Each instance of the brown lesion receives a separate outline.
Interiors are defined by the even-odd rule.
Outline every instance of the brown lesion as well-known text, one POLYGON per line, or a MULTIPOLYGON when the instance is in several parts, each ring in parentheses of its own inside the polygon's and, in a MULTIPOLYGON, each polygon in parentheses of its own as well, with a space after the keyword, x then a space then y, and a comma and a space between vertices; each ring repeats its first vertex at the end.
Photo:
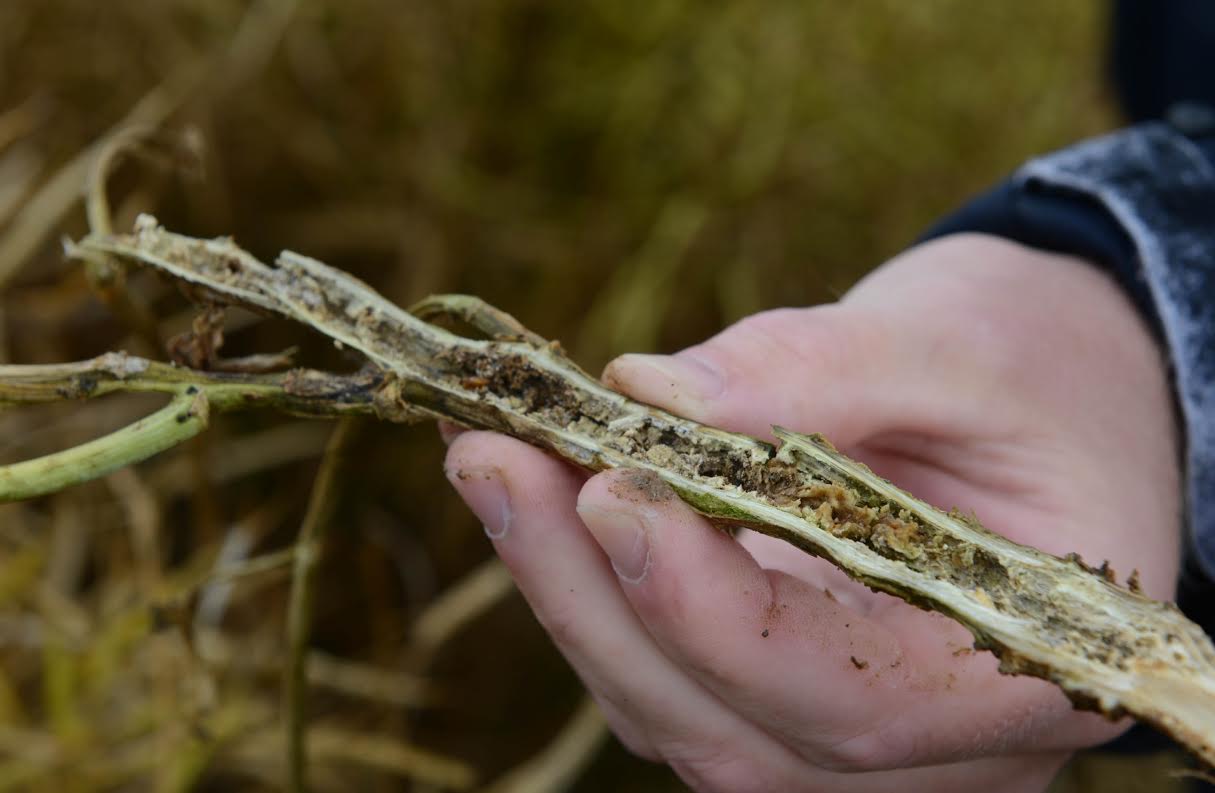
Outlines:
POLYGON ((580 397, 567 381, 538 366, 521 354, 494 354, 493 350, 483 352, 478 349, 458 347, 443 354, 443 368, 456 387, 465 388, 465 383, 476 383, 476 388, 468 389, 479 395, 491 395, 506 403, 513 409, 564 428, 589 412, 585 399, 580 397))
POLYGON ((210 304, 204 306, 193 318, 190 330, 172 337, 167 344, 167 352, 174 363, 194 369, 207 371, 212 369, 212 364, 218 357, 218 353, 224 342, 223 328, 225 313, 223 306, 210 304))

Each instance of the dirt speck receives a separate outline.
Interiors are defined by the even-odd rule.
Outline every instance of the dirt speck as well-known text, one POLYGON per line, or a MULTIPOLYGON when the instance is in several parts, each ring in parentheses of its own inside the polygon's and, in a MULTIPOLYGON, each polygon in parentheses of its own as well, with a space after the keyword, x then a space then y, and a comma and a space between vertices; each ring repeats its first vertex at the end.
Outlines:
POLYGON ((609 489, 616 496, 634 503, 639 503, 643 500, 654 504, 668 502, 674 498, 674 492, 656 473, 643 469, 632 469, 625 472, 618 483, 612 485, 609 489))
POLYGON ((867 661, 859 659, 855 656, 850 656, 850 660, 856 669, 860 670, 864 670, 868 668, 869 664, 867 661))

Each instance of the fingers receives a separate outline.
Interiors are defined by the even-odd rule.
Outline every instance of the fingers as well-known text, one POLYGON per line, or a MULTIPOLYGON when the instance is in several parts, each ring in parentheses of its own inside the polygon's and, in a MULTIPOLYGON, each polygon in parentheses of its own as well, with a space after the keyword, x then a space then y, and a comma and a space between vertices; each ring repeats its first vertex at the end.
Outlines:
POLYGON ((630 604, 666 655, 744 716, 779 735, 810 761, 825 768, 855 768, 860 762, 893 765, 905 758, 841 757, 836 750, 856 738, 906 706, 900 689, 909 675, 904 654, 890 631, 838 603, 823 591, 785 574, 762 570, 746 550, 677 500, 672 492, 645 471, 611 471, 592 478, 579 496, 578 513, 611 560, 630 604))
POLYGON ((883 427, 898 404, 892 400, 892 382, 899 374, 891 337, 875 323, 856 318, 844 306, 834 305, 805 309, 779 309, 750 316, 707 341, 672 356, 624 355, 609 364, 602 376, 609 385, 644 401, 710 425, 766 437, 772 424, 830 432, 836 445, 848 446, 883 427))
POLYGON ((611 560, 626 597, 663 653, 728 706, 821 768, 854 772, 950 762, 983 754, 1062 748, 1076 745, 1075 730, 1061 735, 1050 727, 1074 716, 1068 703, 1056 689, 1039 681, 998 677, 993 657, 953 652, 968 647, 969 635, 955 623, 890 600, 891 607, 869 617, 850 609, 821 589, 784 573, 765 570, 737 543, 708 524, 645 471, 610 471, 590 479, 578 499, 578 513, 611 560))
POLYGON ((921 435, 951 439, 984 438, 1000 427, 991 421, 992 410, 1026 416, 984 356, 984 344, 966 342, 969 330, 909 313, 896 297, 878 310, 863 302, 766 311, 744 319, 707 341, 672 355, 623 355, 607 365, 602 378, 610 386, 637 399, 710 425, 765 438, 774 423, 802 432, 824 432, 839 448, 850 449, 865 440, 890 432, 910 430, 921 435))
MULTIPOLYGON (((726 754, 746 758, 763 772, 757 777, 768 782, 768 789, 800 789, 794 782, 802 765, 793 753, 729 710, 660 652, 625 599, 609 561, 582 525, 574 508, 583 474, 525 444, 490 432, 465 432, 453 441, 446 464, 448 478, 485 524, 486 532, 540 621, 599 702, 606 703, 607 716, 643 755, 659 755, 688 774, 726 754)), ((734 773, 733 767, 715 773, 734 773)))
MULTIPOLYGON (((885 791, 896 782, 904 792, 940 790, 940 779, 1006 781, 1049 772, 1059 761, 1050 759, 1044 772, 1042 758, 996 758, 941 768, 923 768, 904 773, 841 774, 808 765, 782 743, 698 682, 660 649, 622 591, 621 576, 640 579, 633 589, 664 577, 688 575, 673 569, 668 555, 681 547, 660 541, 650 555, 631 542, 611 547, 620 558, 619 573, 578 519, 575 509, 583 475, 526 445, 492 433, 467 432, 455 439, 447 463, 448 477, 486 525, 486 531, 539 618, 595 696, 615 732, 636 753, 668 762, 695 790, 885 791)), ((785 641, 792 646, 820 634, 812 611, 808 619, 790 612, 807 595, 825 612, 836 608, 818 592, 800 592, 796 583, 784 577, 770 585, 772 596, 791 606, 766 616, 767 638, 751 612, 730 606, 738 583, 766 585, 721 535, 710 534, 726 560, 692 559, 718 581, 717 590, 706 595, 695 587, 667 593, 690 620, 701 612, 740 622, 739 626, 713 625, 727 637, 739 635, 768 654, 757 657, 751 671, 758 679, 778 678, 791 685, 812 684, 818 654, 838 660, 842 651, 816 645, 814 653, 771 651, 785 641), (787 671, 803 670, 803 680, 788 680, 787 671)), ((814 728, 826 719, 785 708, 776 712, 789 721, 778 725, 786 735, 803 731, 829 741, 840 731, 814 728)), ((855 641, 853 651, 871 653, 865 662, 877 665, 882 649, 880 636, 872 648, 855 641)), ((721 640, 710 651, 726 653, 722 662, 733 665, 737 656, 721 640)), ((758 708, 776 689, 770 687, 747 700, 758 708)), ((615 486, 611 476, 597 478, 591 487, 601 490, 615 486)), ((851 756, 849 772, 869 767, 865 759, 851 756)), ((714 660, 701 658, 699 666, 713 680, 714 660)), ((593 488, 583 500, 584 509, 596 506, 593 488)), ((851 687, 838 691, 844 702, 857 694, 851 687)), ((619 487, 625 501, 636 497, 619 487)), ((652 617, 657 603, 642 611, 652 617)), ((748 592, 749 603, 763 602, 748 592)), ((797 695, 792 687, 782 695, 797 695)))

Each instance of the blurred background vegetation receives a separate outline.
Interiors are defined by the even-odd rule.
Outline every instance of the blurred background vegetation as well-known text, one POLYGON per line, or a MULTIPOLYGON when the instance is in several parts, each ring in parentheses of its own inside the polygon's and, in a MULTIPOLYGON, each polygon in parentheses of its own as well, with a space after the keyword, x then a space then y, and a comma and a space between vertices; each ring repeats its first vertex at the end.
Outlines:
MULTIPOLYGON (((622 351, 678 350, 761 308, 830 301, 940 216, 1029 157, 1118 123, 1102 83, 1103 4, 772 0, 708 3, 685 0, 453 0, 437 3, 384 0, 11 0, 0 6, 0 361, 22 363, 71 361, 122 348, 156 355, 98 300, 79 267, 62 260, 58 239, 86 229, 79 197, 99 140, 131 122, 162 127, 157 144, 118 167, 109 190, 120 229, 148 210, 174 230, 201 236, 228 235, 264 258, 290 247, 356 273, 402 305, 434 292, 474 292, 567 347, 591 371, 622 351)), ((216 579, 215 572, 292 547, 328 427, 255 413, 220 419, 207 435, 135 469, 34 502, 0 508, 0 790, 278 790, 284 782, 279 691, 289 574, 281 565, 216 579)), ((359 438, 321 570, 314 623, 312 775, 314 790, 433 790, 499 782, 498 790, 677 790, 671 774, 628 757, 579 706, 581 690, 492 560, 480 529, 441 479, 442 448, 432 429, 379 426, 359 438)), ((145 413, 153 403, 135 397, 0 413, 0 462, 14 461, 77 443, 145 413)), ((229 318, 229 355, 302 344, 305 363, 348 368, 357 364, 296 328, 237 314, 229 318)), ((173 290, 142 273, 126 286, 154 309, 162 337, 186 328, 191 312, 173 290)), ((1118 779, 1162 790, 1163 777, 1133 761, 1118 779)), ((1102 790, 1081 762, 1065 783, 1069 790, 1102 790)))

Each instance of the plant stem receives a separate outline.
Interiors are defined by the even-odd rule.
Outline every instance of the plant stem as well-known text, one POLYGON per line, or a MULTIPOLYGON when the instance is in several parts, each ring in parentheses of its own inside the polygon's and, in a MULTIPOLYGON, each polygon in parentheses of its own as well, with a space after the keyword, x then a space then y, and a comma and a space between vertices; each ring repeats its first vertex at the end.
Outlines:
POLYGON ((589 470, 630 467, 666 484, 702 514, 719 523, 748 526, 829 561, 860 582, 956 620, 973 632, 976 647, 998 655, 1001 672, 1037 676, 1057 684, 1077 705, 1115 717, 1129 713, 1162 728, 1210 765, 1215 763, 1215 644, 1172 604, 1143 598, 1131 580, 1120 588, 1107 567, 1093 569, 1073 555, 1063 559, 1015 543, 958 514, 940 512, 838 452, 820 436, 807 436, 773 428, 781 446, 703 425, 629 399, 605 387, 569 360, 555 343, 543 343, 502 312, 471 297, 435 297, 422 304, 426 316, 449 314, 489 333, 489 340, 460 337, 401 309, 346 273, 288 251, 271 268, 227 240, 201 240, 170 233, 145 216, 138 219, 134 235, 93 235, 80 242, 79 251, 119 256, 166 273, 213 303, 239 305, 296 320, 365 355, 382 375, 369 400, 378 416, 439 417, 467 426, 502 431, 551 451, 589 470))
POLYGON ((283 699, 287 762, 287 788, 290 793, 307 793, 307 750, 306 741, 308 685, 308 649, 313 611, 315 574, 323 551, 324 538, 335 506, 338 475, 343 466, 345 454, 357 428, 357 419, 345 418, 337 424, 328 444, 312 489, 307 509, 296 544, 294 571, 287 615, 288 655, 283 680, 283 699))
POLYGON ((0 502, 32 498, 105 475, 121 468, 140 462, 201 432, 208 425, 210 406, 205 394, 193 386, 180 386, 177 395, 164 407, 152 414, 108 435, 63 451, 0 468, 0 502))
POLYGON ((44 457, 0 467, 0 502, 31 498, 100 477, 122 467, 142 461, 199 433, 206 425, 210 413, 267 407, 298 416, 333 418, 356 415, 374 416, 389 421, 408 422, 417 420, 418 414, 404 406, 377 404, 377 395, 385 380, 379 372, 366 371, 347 376, 308 370, 298 370, 276 375, 214 374, 159 363, 121 353, 108 353, 88 361, 53 365, 0 365, 0 406, 93 398, 120 391, 174 394, 174 400, 165 408, 125 428, 82 445, 44 457))
MULTIPOLYGON (((119 352, 111 352, 86 361, 45 365, 0 365, 0 408, 7 404, 58 402, 73 399, 89 399, 119 392, 136 392, 176 394, 193 386, 205 396, 212 409, 220 412, 265 407, 296 415, 315 417, 336 417, 344 415, 376 415, 375 394, 384 377, 373 370, 344 376, 304 369, 269 375, 204 372, 153 361, 119 352)), ((408 416, 380 416, 389 420, 410 420, 408 416)))

